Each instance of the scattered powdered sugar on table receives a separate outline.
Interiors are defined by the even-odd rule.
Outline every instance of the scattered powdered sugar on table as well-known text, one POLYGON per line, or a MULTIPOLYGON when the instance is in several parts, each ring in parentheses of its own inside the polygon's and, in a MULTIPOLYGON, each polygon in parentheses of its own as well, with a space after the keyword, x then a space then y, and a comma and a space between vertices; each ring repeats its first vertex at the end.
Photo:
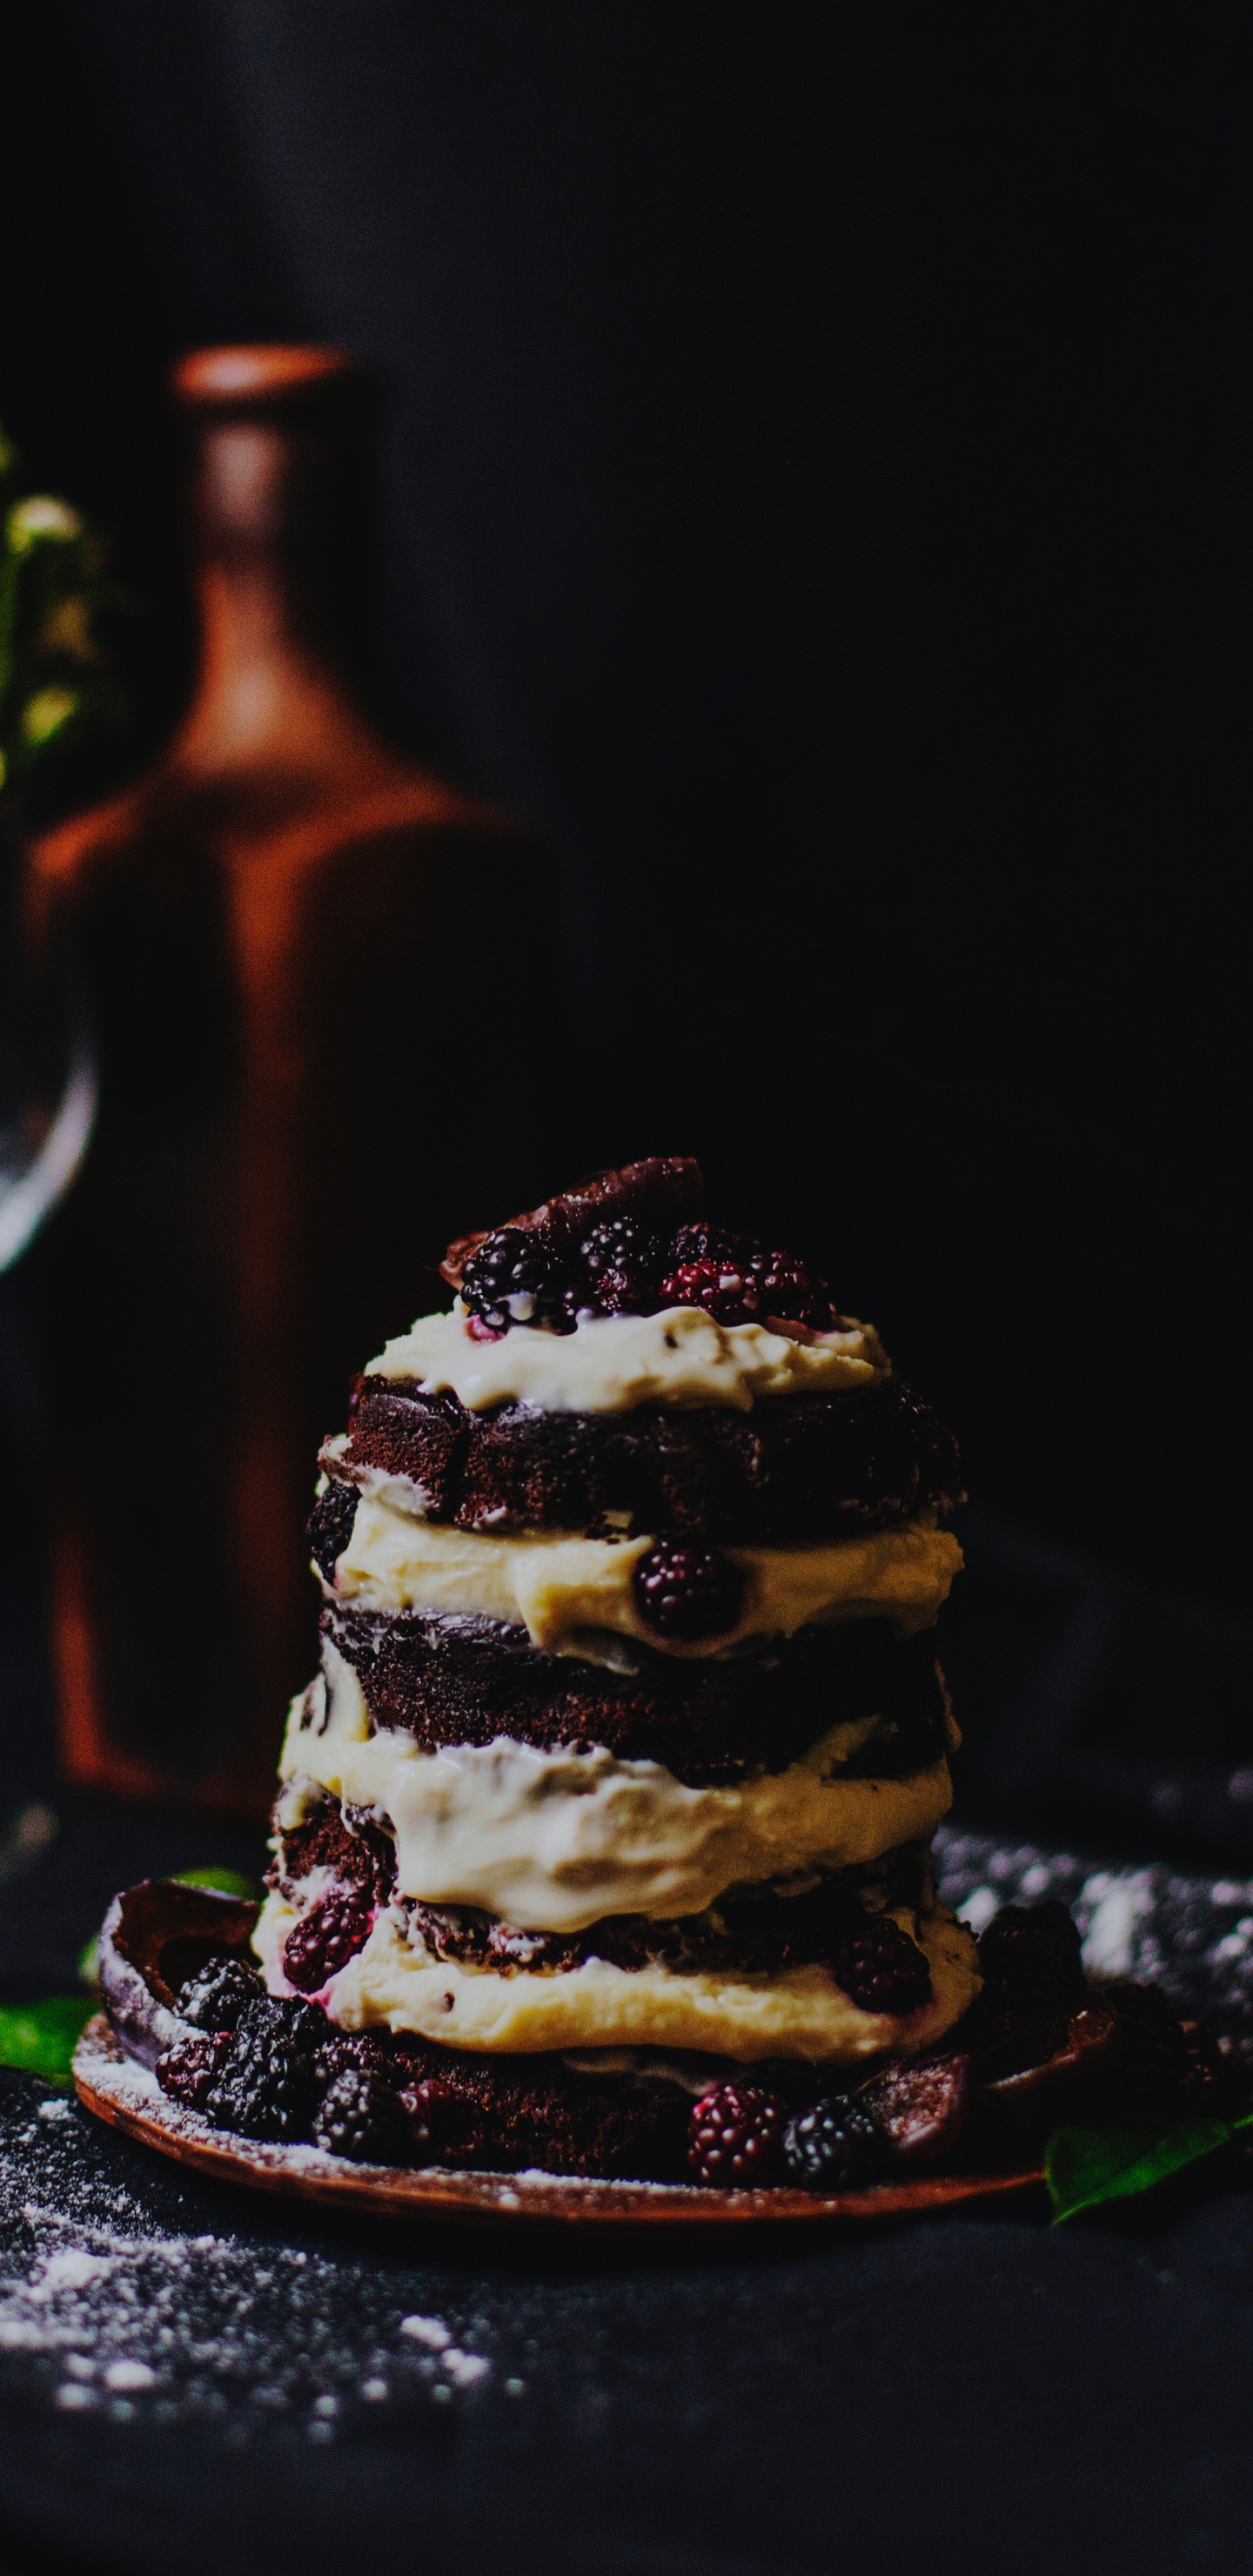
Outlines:
POLYGON ((1120 1868, 1086 1862, 1076 1857, 941 1826, 936 1843, 940 1893, 977 1935, 1001 1905, 1059 1898, 1070 1908, 1081 1933, 1085 1963, 1093 1974, 1159 1981, 1192 2007, 1239 2054, 1253 2057, 1253 1881, 1183 1873, 1163 1864, 1120 1868))
POLYGON ((448 2348, 453 2340, 450 2330, 441 2318, 414 2314, 401 2319, 400 2331, 408 2335, 429 2350, 440 2352, 448 2348))
MULTIPOLYGON (((239 2235, 178 2225, 180 2209, 194 2221, 198 2188, 105 2131, 64 2095, 43 2101, 26 2079, 6 2077, 0 2097, 0 2380, 15 2377, 65 2415, 123 2426, 218 2418, 232 2443, 249 2439, 249 2423, 280 2420, 312 2443, 334 2440, 360 2413, 448 2410, 493 2392, 515 2397, 525 2383, 500 2372, 493 2327, 474 2313, 472 2274, 454 2307, 442 2298, 440 2314, 413 2308, 421 2273, 385 2260, 367 2272, 357 2253, 296 2243, 290 2214, 269 2228, 241 2210, 239 2235)), ((129 2066, 121 2072, 136 2101, 150 2097, 152 2078, 129 2066)))

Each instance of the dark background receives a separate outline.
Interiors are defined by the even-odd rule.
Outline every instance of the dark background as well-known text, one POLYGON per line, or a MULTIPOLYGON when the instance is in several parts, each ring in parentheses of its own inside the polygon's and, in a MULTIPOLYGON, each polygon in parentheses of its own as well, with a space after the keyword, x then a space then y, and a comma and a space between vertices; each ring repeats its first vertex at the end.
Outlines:
MULTIPOLYGON (((219 337, 333 335, 367 352, 394 384, 380 555, 379 702, 406 741, 538 822, 564 866, 583 1043, 575 1080, 584 1161, 695 1146, 734 1212, 808 1241, 962 1432, 977 1507, 944 1647, 968 1735, 963 1797, 1005 1827, 1253 1870, 1243 1118, 1248 1015, 1237 897, 1246 802, 1249 388, 1249 69, 1244 12, 1103 5, 933 9, 455 0, 32 0, 0 30, 0 408, 36 480, 70 493, 116 531, 122 566, 153 612, 130 632, 134 766, 172 720, 191 668, 164 369, 176 349, 219 337)), ((266 2260, 290 2227, 313 2246, 310 2306, 251 2321, 251 2376, 331 2350, 350 2377, 380 2303, 487 2315, 502 2362, 481 2410, 436 2432, 405 2412, 380 2432, 358 2404, 326 2451, 256 2408, 243 2370, 212 2420, 88 2424, 53 2412, 51 2358, 6 2354, 0 2564, 86 2576, 115 2567, 595 2566, 626 2576, 796 2576, 831 2565, 963 2572, 991 2552, 1019 2571, 1231 2569, 1248 2534, 1252 2235, 1247 2194, 1052 2234, 1027 2210, 863 2236, 668 2253, 369 2239, 213 2193, 96 2131, 31 2119, 42 2086, 0 2083, 14 2253, 34 2219, 155 2236, 174 2228, 266 2260), (515 2423, 500 2386, 517 2343, 532 2391, 515 2423)), ((5 1892, 5 1992, 62 1981, 107 1892, 145 1869, 226 1855, 221 1827, 64 1805, 52 1859, 5 1892)), ((37 1585, 7 1532, 30 1529, 39 1437, 26 1381, 6 1387, 0 1645, 7 1794, 42 1788, 37 1585)), ((224 2290, 211 2283, 186 2332, 215 2331, 224 2290)))
POLYGON ((1096 1584, 1124 1637, 1171 1609, 1174 1643, 1121 1668, 1123 1717, 1206 1662, 1226 1676, 1225 1760, 1247 1740, 1248 1381, 1243 1152, 1247 959, 1236 916, 1246 806, 1249 385, 1249 65, 1243 13, 1025 7, 1008 14, 764 5, 484 5, 484 0, 51 0, 7 24, 0 409, 35 475, 103 518, 152 614, 129 642, 137 706, 130 765, 171 720, 191 670, 173 439, 162 382, 172 352, 214 338, 331 336, 368 353, 393 386, 379 548, 378 701, 403 739, 534 820, 564 865, 582 1044, 575 1083, 581 1161, 694 1147, 728 1207, 828 1259, 839 1299, 878 1320, 896 1357, 957 1422, 1001 1582, 1096 1584))

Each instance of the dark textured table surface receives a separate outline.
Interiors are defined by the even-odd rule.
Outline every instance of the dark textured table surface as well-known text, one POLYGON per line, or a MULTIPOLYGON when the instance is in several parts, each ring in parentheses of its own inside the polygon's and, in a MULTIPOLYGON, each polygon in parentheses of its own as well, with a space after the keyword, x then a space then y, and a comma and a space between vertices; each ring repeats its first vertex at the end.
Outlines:
MULTIPOLYGON (((1253 2196, 1193 2192, 1117 2223, 1052 2231, 1035 2205, 879 2228, 677 2245, 345 2225, 201 2183, 122 2141, 37 2079, 0 2075, 0 2537, 0 2566, 264 2571, 380 2564, 641 2576, 756 2576, 847 2565, 963 2576, 982 2559, 1017 2570, 1228 2569, 1242 2562, 1253 2503, 1253 2196)), ((1229 2025, 1243 2026, 1246 1884, 1204 1882, 1085 1865, 954 1836, 947 1853, 956 1891, 1064 1884, 1094 1937, 1136 1962, 1175 1943, 1226 1997, 1229 2025)), ((88 1807, 65 1812, 60 1837, 0 1902, 0 1941, 64 1984, 84 1919, 121 1878, 206 1857, 207 1828, 88 1807)))
POLYGON ((1253 2333, 1253 2211, 1239 2198, 1199 2205, 1155 2233, 1052 2234, 1033 2216, 961 2219, 810 2245, 604 2251, 336 2232, 195 2187, 93 2130, 76 2110, 40 2119, 36 2086, 6 2085, 7 2287, 3 2303, 4 2511, 10 2531, 61 2549, 71 2564, 203 2568, 385 2564, 722 2576, 844 2565, 966 2571, 981 2560, 1018 2569, 1231 2568, 1243 2562, 1253 2481, 1247 2416, 1253 2333), (404 2326, 410 2317, 454 2337, 456 2371, 404 2326))

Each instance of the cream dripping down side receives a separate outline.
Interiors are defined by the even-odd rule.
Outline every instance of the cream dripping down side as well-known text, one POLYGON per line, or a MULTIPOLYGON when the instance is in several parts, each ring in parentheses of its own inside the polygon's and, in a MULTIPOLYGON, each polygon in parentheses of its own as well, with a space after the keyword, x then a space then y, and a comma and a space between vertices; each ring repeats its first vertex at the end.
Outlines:
POLYGON ((855 1322, 840 1330, 799 1339, 757 1324, 723 1326, 697 1308, 673 1307, 652 1315, 603 1317, 580 1323, 571 1334, 559 1335, 527 1325, 514 1326, 497 1342, 473 1338, 460 1300, 451 1312, 423 1317, 368 1364, 367 1373, 391 1379, 416 1379, 423 1393, 451 1390, 473 1412, 510 1400, 550 1411, 617 1413, 648 1404, 677 1408, 727 1406, 748 1412, 758 1399, 870 1387, 891 1373, 889 1363, 873 1327, 855 1322))
POLYGON ((638 1613, 633 1582, 636 1565, 655 1543, 650 1536, 617 1542, 541 1532, 499 1538, 428 1523, 400 1510, 379 1492, 360 1497, 349 1543, 336 1563, 335 1597, 371 1611, 471 1616, 525 1627, 535 1648, 612 1665, 621 1657, 611 1640, 623 1637, 679 1658, 708 1658, 765 1637, 794 1634, 801 1626, 873 1617, 888 1617, 904 1635, 932 1625, 963 1562, 958 1541, 929 1514, 891 1528, 834 1542, 783 1547, 728 1547, 723 1551, 745 1574, 743 1608, 735 1628, 708 1640, 682 1641, 659 1637, 638 1613))
POLYGON ((619 1912, 663 1919, 703 1911, 731 1885, 869 1862, 902 1843, 928 1839, 952 1801, 945 1759, 899 1780, 840 1776, 849 1729, 835 1727, 804 1758, 781 1771, 732 1786, 688 1786, 655 1760, 621 1760, 607 1750, 546 1750, 501 1737, 486 1746, 451 1745, 423 1755, 408 1735, 372 1727, 358 1678, 327 1639, 325 1672, 293 1706, 281 1761, 280 1828, 291 1830, 324 1788, 344 1804, 379 1811, 395 1832, 399 1894, 432 1904, 476 1904, 521 1926, 571 1934, 619 1912))

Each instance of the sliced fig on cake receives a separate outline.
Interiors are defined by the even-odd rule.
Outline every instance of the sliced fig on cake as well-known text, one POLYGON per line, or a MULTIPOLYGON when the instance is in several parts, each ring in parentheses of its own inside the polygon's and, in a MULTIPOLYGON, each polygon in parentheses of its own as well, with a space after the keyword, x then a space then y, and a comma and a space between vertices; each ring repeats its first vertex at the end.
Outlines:
POLYGON ((911 2170, 934 2165, 952 2154, 968 2122, 973 2096, 972 2063, 967 2052, 954 2052, 889 2065, 858 2092, 857 2099, 881 2131, 888 2163, 895 2169, 911 2170))

